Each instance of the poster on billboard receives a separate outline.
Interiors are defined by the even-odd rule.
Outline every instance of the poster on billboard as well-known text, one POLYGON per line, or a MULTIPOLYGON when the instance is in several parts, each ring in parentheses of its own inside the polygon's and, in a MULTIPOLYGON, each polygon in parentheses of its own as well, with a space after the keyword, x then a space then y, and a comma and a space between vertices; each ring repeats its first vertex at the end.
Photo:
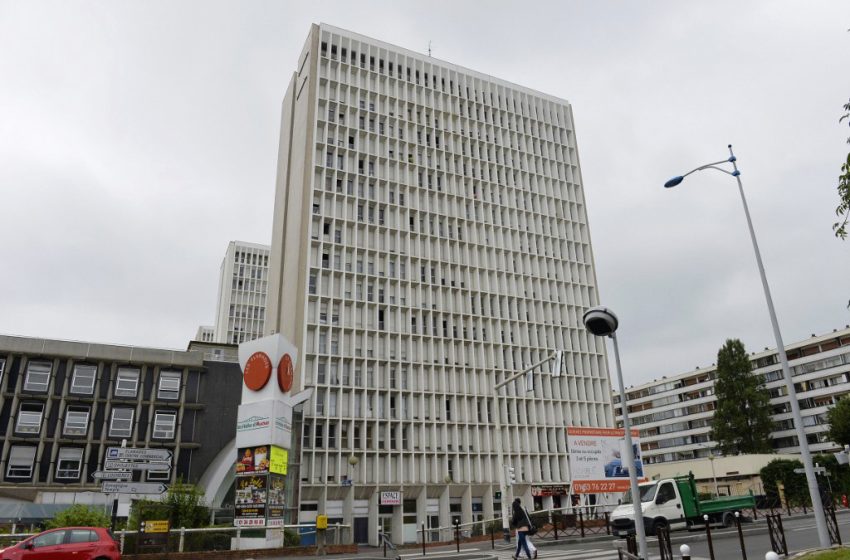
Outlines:
POLYGON ((255 475, 236 478, 235 503, 235 514, 234 525, 239 526, 260 526, 265 525, 267 497, 267 476, 255 475))
POLYGON ((247 476, 268 474, 270 465, 271 458, 268 445, 251 447, 237 448, 237 459, 235 467, 236 476, 247 476))
POLYGON ((278 527, 283 526, 285 507, 285 477, 277 474, 269 474, 268 485, 267 507, 268 515, 267 526, 274 527, 278 527))
MULTIPOLYGON (((625 461, 626 450, 625 445, 625 431, 621 428, 599 428, 567 427, 567 444, 572 482, 571 492, 575 494, 588 493, 622 492, 629 489, 629 466, 625 461)), ((635 459, 634 470, 639 480, 645 480, 640 450, 638 430, 631 430, 632 446, 635 459)))

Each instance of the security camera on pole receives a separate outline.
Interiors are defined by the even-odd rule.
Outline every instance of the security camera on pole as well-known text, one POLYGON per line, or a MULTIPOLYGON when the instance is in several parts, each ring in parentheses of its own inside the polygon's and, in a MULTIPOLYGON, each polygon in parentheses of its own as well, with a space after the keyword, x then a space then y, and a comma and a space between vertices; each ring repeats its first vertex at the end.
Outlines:
MULTIPOLYGON (((625 464, 631 466, 635 464, 626 396, 621 368, 616 332, 618 325, 617 316, 610 310, 602 306, 597 306, 586 311, 583 317, 583 321, 588 331, 598 337, 610 337, 613 342, 617 375, 621 400, 625 442, 624 450, 625 454, 625 464)), ((641 502, 636 468, 628 468, 634 513, 635 530, 639 545, 639 555, 643 560, 648 558, 647 544, 642 513, 641 502)))

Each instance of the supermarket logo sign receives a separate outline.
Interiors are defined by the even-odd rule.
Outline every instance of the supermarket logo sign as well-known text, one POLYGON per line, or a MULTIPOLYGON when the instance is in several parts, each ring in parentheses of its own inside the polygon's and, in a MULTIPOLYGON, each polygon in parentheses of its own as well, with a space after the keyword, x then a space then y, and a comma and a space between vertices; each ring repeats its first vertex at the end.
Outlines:
POLYGON ((237 432, 248 432, 256 430, 266 429, 270 427, 270 416, 252 416, 237 423, 237 432))

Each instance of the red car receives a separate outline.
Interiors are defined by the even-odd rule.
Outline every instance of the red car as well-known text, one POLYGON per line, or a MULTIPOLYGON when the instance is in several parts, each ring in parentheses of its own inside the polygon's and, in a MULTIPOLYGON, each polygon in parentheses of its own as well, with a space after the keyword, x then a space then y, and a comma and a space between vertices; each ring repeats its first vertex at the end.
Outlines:
POLYGON ((98 527, 68 527, 64 528, 48 530, 9 547, 0 550, 0 560, 120 560, 121 555, 118 544, 107 529, 98 527))

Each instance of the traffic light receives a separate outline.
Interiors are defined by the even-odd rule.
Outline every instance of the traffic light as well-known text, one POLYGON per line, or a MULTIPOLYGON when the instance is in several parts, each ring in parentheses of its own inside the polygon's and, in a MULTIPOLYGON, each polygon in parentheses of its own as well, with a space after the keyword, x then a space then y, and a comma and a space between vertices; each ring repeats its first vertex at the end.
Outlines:
POLYGON ((516 484, 516 474, 515 469, 512 465, 507 467, 508 477, 508 482, 511 486, 512 485, 516 484))

